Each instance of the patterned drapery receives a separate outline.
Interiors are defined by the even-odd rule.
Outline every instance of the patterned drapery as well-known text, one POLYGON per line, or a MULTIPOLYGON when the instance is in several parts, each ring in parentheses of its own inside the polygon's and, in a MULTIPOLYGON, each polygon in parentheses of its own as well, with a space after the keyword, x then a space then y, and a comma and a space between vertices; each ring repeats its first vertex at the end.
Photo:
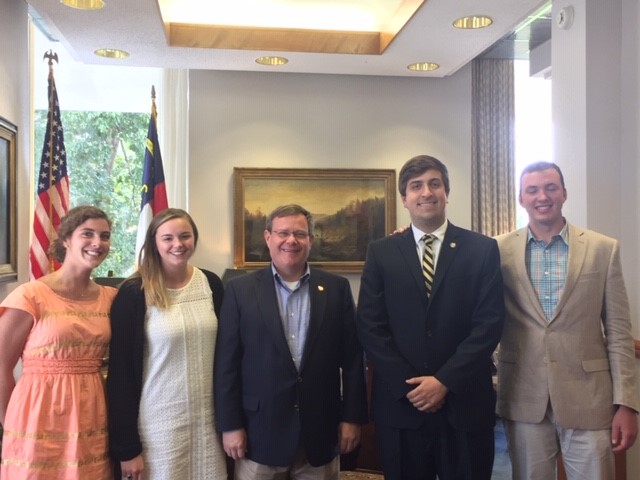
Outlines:
POLYGON ((515 229, 516 210, 515 197, 515 148, 514 143, 515 131, 514 127, 515 119, 513 60, 495 59, 475 59, 472 66, 472 229, 489 236, 494 236, 515 229))

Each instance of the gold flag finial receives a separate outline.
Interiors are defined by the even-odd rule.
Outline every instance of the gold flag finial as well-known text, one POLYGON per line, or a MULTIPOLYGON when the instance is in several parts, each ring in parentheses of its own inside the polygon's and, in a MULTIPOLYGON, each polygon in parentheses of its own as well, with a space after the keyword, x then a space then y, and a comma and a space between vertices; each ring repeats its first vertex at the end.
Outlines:
POLYGON ((151 111, 155 121, 156 117, 157 119, 157 110, 155 101, 156 97, 155 86, 153 85, 152 84, 151 91, 152 106, 151 111))
POLYGON ((52 67, 54 60, 57 64, 58 62, 58 57, 57 53, 53 52, 54 51, 50 50, 44 53, 43 60, 48 58, 48 65, 52 67))
POLYGON ((53 69, 53 62, 54 60, 57 64, 58 62, 58 57, 57 53, 56 53, 51 50, 48 50, 43 56, 43 60, 48 58, 48 63, 49 67, 50 75, 52 75, 53 69))

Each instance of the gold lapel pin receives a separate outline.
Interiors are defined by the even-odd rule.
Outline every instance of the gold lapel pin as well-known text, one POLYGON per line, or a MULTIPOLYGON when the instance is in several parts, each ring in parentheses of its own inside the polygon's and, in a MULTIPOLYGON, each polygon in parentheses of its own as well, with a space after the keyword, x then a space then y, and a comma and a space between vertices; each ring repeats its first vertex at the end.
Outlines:
POLYGON ((450 248, 456 248, 457 244, 456 246, 456 242, 451 242, 450 244, 450 248))
POLYGON ((322 292, 324 291, 324 287, 322 285, 318 285, 318 291, 322 292))

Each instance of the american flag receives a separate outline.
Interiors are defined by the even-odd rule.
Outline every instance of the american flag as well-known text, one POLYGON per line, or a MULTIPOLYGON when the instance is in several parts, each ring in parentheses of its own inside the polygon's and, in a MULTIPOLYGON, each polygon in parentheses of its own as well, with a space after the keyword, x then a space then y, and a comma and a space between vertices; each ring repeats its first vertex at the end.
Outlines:
POLYGON ((157 112, 155 102, 155 88, 152 86, 152 107, 147 136, 143 170, 141 207, 137 235, 135 255, 135 262, 139 260, 140 251, 142 248, 148 227, 153 217, 161 211, 168 208, 168 204, 164 174, 157 131, 157 112))
POLYGON ((57 94, 53 73, 51 58, 49 60, 48 94, 49 102, 48 117, 37 183, 37 196, 34 215, 33 232, 29 255, 30 261, 30 279, 36 279, 56 269, 57 265, 48 253, 49 246, 56 237, 61 218, 68 212, 70 204, 69 185, 63 131, 57 94))

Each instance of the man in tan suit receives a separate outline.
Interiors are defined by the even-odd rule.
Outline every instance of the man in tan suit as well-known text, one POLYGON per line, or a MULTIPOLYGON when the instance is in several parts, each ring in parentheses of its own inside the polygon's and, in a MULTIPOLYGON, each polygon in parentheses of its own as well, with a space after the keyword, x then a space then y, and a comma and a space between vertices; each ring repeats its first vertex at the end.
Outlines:
POLYGON ((622 274, 618 241, 568 224, 561 213, 567 195, 561 170, 554 163, 540 162, 524 168, 520 181, 519 203, 528 211, 529 227, 498 237, 505 294, 506 319, 498 357, 498 415, 503 418, 513 467, 513 479, 547 480, 555 478, 556 458, 561 452, 568 479, 610 480, 614 478, 614 452, 624 451, 633 445, 638 431, 637 418, 640 402, 635 374, 634 353, 628 301, 622 274))

